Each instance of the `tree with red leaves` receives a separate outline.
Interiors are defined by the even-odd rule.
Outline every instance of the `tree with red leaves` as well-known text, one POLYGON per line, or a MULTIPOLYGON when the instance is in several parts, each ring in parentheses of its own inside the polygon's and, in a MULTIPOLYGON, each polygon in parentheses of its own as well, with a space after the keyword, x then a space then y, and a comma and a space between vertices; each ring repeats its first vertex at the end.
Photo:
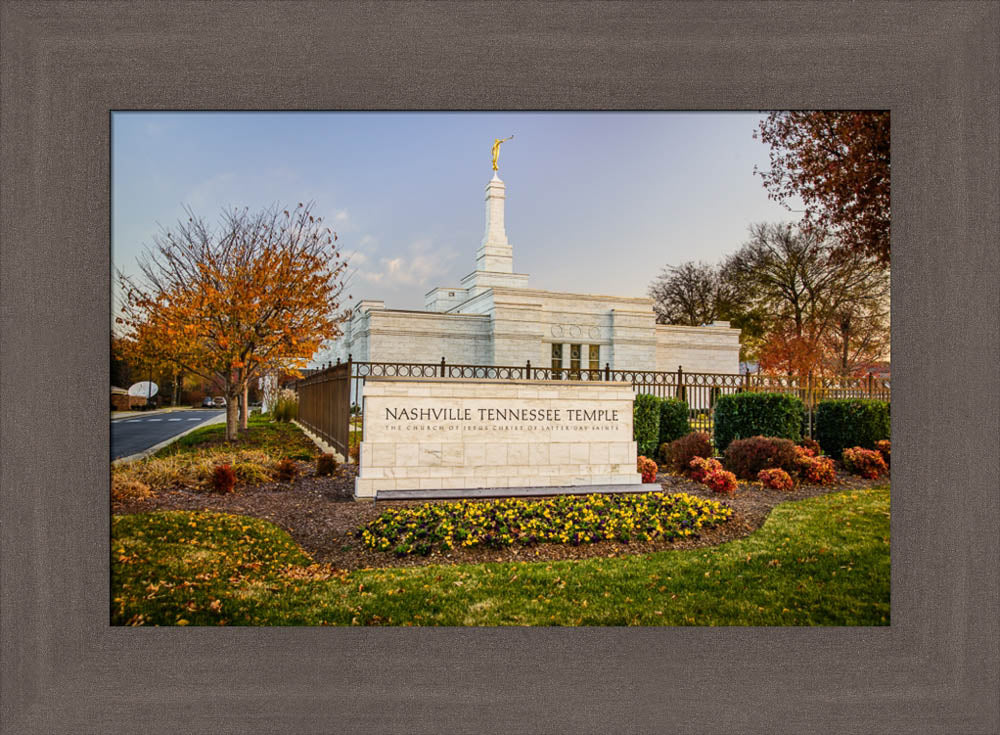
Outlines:
POLYGON ((801 225, 803 230, 836 237, 841 249, 871 256, 884 266, 890 263, 890 115, 888 111, 809 111, 803 112, 772 112, 761 124, 754 136, 771 146, 769 171, 756 171, 762 178, 771 199, 784 203, 797 195, 807 207, 801 225))

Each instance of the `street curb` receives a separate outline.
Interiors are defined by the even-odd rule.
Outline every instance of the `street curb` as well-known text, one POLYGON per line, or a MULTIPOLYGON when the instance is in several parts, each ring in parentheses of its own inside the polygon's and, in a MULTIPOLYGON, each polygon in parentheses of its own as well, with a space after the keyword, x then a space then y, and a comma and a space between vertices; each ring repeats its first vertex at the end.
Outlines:
POLYGON ((147 411, 138 411, 120 412, 118 416, 111 416, 110 420, 112 423, 123 420, 134 418, 138 416, 149 416, 174 412, 196 410, 198 409, 195 407, 190 408, 186 407, 166 407, 147 411))
POLYGON ((224 412, 218 416, 206 420, 185 431, 159 443, 141 452, 125 457, 117 459, 112 461, 112 466, 129 463, 141 459, 145 458, 176 441, 180 438, 200 428, 219 423, 225 423, 228 414, 224 412))

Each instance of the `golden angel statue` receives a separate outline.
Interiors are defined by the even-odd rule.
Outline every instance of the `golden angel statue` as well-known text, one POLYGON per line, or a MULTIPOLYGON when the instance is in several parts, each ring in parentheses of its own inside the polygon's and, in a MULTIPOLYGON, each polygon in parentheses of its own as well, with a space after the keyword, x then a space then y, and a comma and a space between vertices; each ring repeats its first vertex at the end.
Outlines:
POLYGON ((502 143, 513 139, 514 135, 512 135, 507 138, 501 139, 495 139, 492 148, 492 167, 494 171, 498 171, 498 160, 500 149, 502 143))

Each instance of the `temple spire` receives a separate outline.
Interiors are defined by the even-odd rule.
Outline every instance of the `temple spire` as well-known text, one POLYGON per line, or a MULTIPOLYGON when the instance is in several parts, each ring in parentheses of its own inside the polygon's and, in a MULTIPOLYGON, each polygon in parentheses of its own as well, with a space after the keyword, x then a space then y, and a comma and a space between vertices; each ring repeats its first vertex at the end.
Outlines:
POLYGON ((477 252, 476 270, 505 273, 513 273, 512 249, 507 239, 504 219, 505 185, 495 170, 493 176, 485 188, 486 216, 486 224, 484 236, 480 247, 477 252))

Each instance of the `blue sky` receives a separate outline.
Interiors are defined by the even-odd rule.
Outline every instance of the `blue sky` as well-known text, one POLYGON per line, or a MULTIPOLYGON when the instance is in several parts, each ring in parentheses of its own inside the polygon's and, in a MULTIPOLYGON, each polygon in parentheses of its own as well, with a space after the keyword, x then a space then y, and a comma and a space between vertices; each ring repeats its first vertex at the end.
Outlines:
POLYGON ((754 167, 767 168, 768 147, 751 136, 762 116, 754 113, 350 113, 114 113, 112 120, 112 265, 134 274, 137 256, 163 225, 172 226, 183 214, 183 205, 213 222, 223 207, 315 202, 315 209, 337 232, 345 252, 352 255, 352 297, 384 299, 388 308, 423 308, 423 295, 433 287, 455 285, 472 270, 484 227, 484 188, 491 175, 490 150, 494 137, 517 136, 502 148, 499 171, 507 186, 506 230, 514 251, 514 271, 530 274, 532 288, 629 296, 645 296, 650 280, 666 265, 691 260, 715 261, 740 246, 752 222, 797 220, 800 216, 769 200, 754 167))

